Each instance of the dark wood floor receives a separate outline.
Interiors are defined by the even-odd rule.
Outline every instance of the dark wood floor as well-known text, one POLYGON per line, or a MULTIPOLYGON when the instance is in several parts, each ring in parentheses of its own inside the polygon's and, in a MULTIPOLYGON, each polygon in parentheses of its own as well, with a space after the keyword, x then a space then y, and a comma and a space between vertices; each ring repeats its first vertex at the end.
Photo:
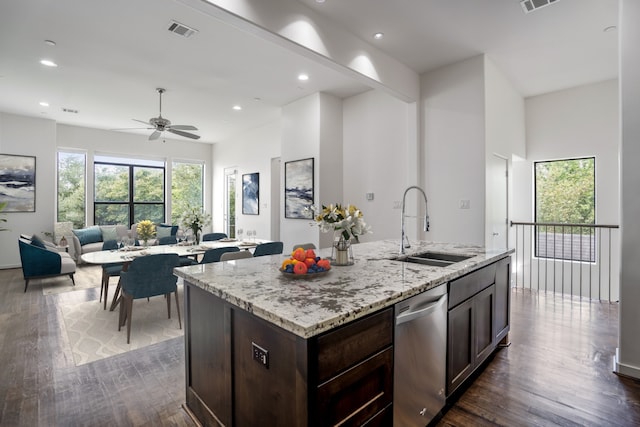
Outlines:
MULTIPOLYGON (((34 281, 25 295, 20 270, 0 270, 0 426, 193 426, 192 422, 181 408, 184 398, 184 350, 181 338, 77 367, 74 363, 62 324, 60 304, 97 300, 99 289, 93 289, 43 296, 40 285, 34 281)), ((640 426, 640 382, 615 376, 611 371, 613 353, 617 343, 618 305, 594 303, 514 290, 513 295, 511 346, 500 350, 482 373, 440 421, 439 426, 482 426, 487 425, 522 426, 640 426)), ((99 267, 81 267, 75 279, 99 281, 99 267)))

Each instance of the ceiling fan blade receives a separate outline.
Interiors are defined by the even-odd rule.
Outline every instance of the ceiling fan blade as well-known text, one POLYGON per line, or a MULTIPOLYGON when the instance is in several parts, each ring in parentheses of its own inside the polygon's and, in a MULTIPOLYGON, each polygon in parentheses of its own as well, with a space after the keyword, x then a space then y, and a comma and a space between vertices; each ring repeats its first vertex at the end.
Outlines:
POLYGON ((159 138, 161 134, 161 132, 157 130, 156 130, 149 136, 148 140, 155 140, 159 138))
POLYGON ((171 128, 167 131, 184 137, 185 137, 193 139, 199 139, 200 137, 201 136, 197 135, 187 132, 171 128))
POLYGON ((137 127, 139 128, 124 128, 108 129, 111 131, 116 131, 133 130, 142 130, 144 129, 149 130, 154 129, 153 127, 149 127, 143 128, 137 127))
POLYGON ((131 119, 134 121, 145 124, 146 125, 147 125, 151 126, 151 124, 145 121, 140 120, 136 119, 131 119))
POLYGON ((171 129, 182 130, 188 130, 195 131, 199 130, 194 126, 192 125, 171 125, 170 127, 171 129))

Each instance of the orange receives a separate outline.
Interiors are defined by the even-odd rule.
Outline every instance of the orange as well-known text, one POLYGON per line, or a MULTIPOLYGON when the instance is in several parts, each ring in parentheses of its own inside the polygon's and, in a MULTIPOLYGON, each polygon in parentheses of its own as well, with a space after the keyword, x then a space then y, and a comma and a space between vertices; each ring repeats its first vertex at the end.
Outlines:
POLYGON ((308 258, 310 257, 306 258, 304 262, 307 266, 307 267, 311 267, 312 265, 316 264, 315 258, 308 258))
POLYGON ((315 259, 316 258, 316 254, 314 250, 312 249, 307 249, 306 252, 306 258, 311 258, 315 259))
POLYGON ((304 261, 306 258, 306 252, 305 250, 301 248, 297 248, 296 250, 292 252, 292 258, 293 258, 299 261, 304 261))
POLYGON ((317 264, 318 266, 324 268, 325 270, 329 270, 331 267, 329 260, 325 259, 322 259, 317 262, 317 264))
POLYGON ((303 262, 299 262, 294 265, 294 274, 306 274, 308 270, 307 265, 303 262))

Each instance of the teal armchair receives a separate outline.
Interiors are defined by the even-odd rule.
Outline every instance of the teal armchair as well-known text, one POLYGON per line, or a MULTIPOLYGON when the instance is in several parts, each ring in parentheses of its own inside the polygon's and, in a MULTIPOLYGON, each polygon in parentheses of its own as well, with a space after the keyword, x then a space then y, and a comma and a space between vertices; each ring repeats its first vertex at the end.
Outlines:
POLYGON ((18 240, 21 263, 25 282, 24 292, 26 292, 31 279, 35 279, 53 277, 64 275, 68 275, 75 287, 74 275, 76 268, 76 264, 67 252, 59 252, 44 245, 40 239, 35 238, 31 240, 21 237, 18 240))

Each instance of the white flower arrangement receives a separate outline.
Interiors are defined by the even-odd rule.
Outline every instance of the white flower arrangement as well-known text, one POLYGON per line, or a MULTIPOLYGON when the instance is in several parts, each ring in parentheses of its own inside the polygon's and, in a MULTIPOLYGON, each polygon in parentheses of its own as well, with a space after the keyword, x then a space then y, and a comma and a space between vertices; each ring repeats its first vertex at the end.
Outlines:
POLYGON ((183 227, 192 230, 195 236, 202 231, 203 227, 209 225, 211 222, 211 215, 207 213, 199 208, 191 208, 186 211, 181 220, 183 227))
MULTIPOLYGON (((358 242, 358 236, 371 232, 370 228, 364 220, 362 212, 354 205, 348 205, 344 207, 339 204, 331 204, 327 206, 322 205, 322 210, 319 214, 315 216, 315 222, 319 227, 322 232, 333 232, 340 231, 343 238, 348 242, 352 237, 358 242)), ((315 212, 316 208, 312 206, 311 209, 315 212)))

